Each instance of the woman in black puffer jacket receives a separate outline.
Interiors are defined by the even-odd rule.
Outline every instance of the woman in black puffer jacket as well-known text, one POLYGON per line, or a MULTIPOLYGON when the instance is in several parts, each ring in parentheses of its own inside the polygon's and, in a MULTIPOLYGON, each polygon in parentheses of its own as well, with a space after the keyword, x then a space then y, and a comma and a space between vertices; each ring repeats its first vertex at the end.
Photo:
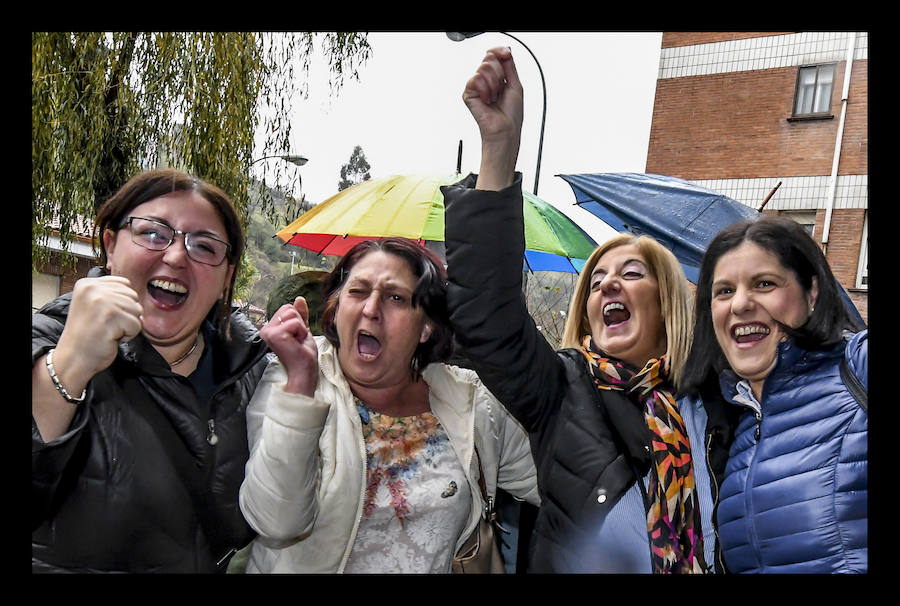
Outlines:
POLYGON ((529 548, 529 571, 569 573, 706 573, 713 569, 712 495, 703 449, 707 417, 699 402, 676 401, 676 387, 688 352, 692 327, 690 287, 675 256, 650 238, 623 234, 600 245, 585 262, 570 304, 561 351, 554 351, 529 316, 521 289, 525 235, 520 177, 514 170, 521 130, 522 90, 508 49, 491 49, 462 95, 482 134, 481 172, 455 185, 444 187, 449 309, 461 351, 488 388, 527 429, 537 469, 541 502, 529 548))
POLYGON ((247 318, 231 310, 234 274, 245 243, 240 222, 228 196, 214 186, 175 170, 158 170, 136 175, 99 210, 96 223, 104 268, 77 282, 73 292, 59 297, 34 314, 32 321, 32 572, 224 572, 232 555, 254 537, 237 504, 248 453, 245 408, 266 365, 266 347, 247 318))

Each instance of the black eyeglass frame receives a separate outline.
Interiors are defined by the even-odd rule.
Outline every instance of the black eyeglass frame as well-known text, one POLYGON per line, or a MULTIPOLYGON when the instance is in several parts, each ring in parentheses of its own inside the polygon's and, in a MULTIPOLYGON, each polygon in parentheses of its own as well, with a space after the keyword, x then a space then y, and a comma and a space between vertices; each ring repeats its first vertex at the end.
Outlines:
POLYGON ((164 222, 159 220, 136 216, 128 216, 120 225, 119 230, 127 226, 131 235, 132 242, 148 250, 161 252, 165 250, 174 243, 176 236, 180 234, 184 236, 184 242, 186 251, 189 257, 193 260, 206 265, 215 266, 219 266, 228 258, 228 254, 232 247, 231 244, 207 233, 199 232, 187 232, 178 230, 164 222), (148 248, 144 243, 137 240, 133 227, 133 220, 137 219, 150 222, 172 231, 172 235, 167 244, 161 248, 148 248), (192 253, 191 236, 207 238, 218 242, 222 244, 226 247, 221 260, 216 263, 211 263, 195 258, 192 253))

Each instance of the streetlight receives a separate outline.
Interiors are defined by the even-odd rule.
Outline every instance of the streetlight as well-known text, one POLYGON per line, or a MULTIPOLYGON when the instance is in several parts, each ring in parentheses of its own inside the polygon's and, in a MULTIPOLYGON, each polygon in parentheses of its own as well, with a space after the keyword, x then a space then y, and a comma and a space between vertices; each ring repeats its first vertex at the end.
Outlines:
MULTIPOLYGON (((278 158, 284 161, 294 164, 299 167, 301 167, 307 163, 308 159, 304 156, 291 154, 279 155, 276 154, 262 157, 252 161, 248 166, 248 168, 256 163, 267 159, 278 158)), ((301 200, 302 202, 302 175, 298 173, 297 177, 300 184, 301 200)))
POLYGON ((298 155, 291 155, 271 155, 262 157, 255 160, 251 162, 249 166, 251 166, 254 164, 263 160, 274 158, 279 158, 284 161, 294 164, 298 166, 302 166, 306 164, 308 160, 306 157, 298 155))
MULTIPOLYGON (((538 148, 536 173, 535 176, 533 193, 537 196, 540 171, 542 150, 547 103, 546 86, 543 72, 540 64, 531 49, 520 40, 514 36, 506 32, 499 32, 515 40, 525 48, 536 62, 541 77, 543 92, 543 110, 538 148)), ((457 42, 480 35, 486 32, 446 32, 447 37, 452 40, 457 42)))
MULTIPOLYGON (((282 155, 278 155, 276 154, 262 157, 252 161, 248 167, 263 160, 274 158, 278 158, 284 161, 294 164, 299 167, 301 167, 307 163, 308 159, 304 156, 288 154, 282 155)), ((295 250, 291 250, 291 264, 290 275, 293 275, 294 271, 295 250)), ((298 174, 297 176, 300 184, 301 198, 301 205, 305 199, 302 193, 302 175, 298 174)))

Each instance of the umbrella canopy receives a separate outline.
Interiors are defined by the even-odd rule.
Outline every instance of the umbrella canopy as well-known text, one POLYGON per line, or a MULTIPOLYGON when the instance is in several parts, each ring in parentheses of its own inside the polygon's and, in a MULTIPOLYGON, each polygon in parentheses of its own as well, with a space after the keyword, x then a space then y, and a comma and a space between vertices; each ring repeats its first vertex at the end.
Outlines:
POLYGON ((721 229, 739 220, 758 216, 758 211, 719 193, 673 177, 639 173, 590 174, 558 175, 572 187, 577 203, 618 231, 629 231, 652 236, 674 253, 681 263, 690 282, 696 283, 702 257, 709 243, 721 229))
MULTIPOLYGON (((392 236, 403 237, 424 242, 444 242, 444 201, 440 187, 458 182, 464 176, 395 175, 388 177, 368 180, 344 190, 315 206, 275 234, 283 241, 323 254, 342 256, 359 241, 392 236)), ((563 213, 545 201, 529 193, 523 193, 526 250, 525 261, 531 271, 563 271, 577 273, 596 245, 593 239, 563 213)))
MULTIPOLYGON (((737 221, 759 216, 759 211, 724 195, 677 178, 662 175, 638 173, 602 173, 590 174, 558 175, 572 187, 578 204, 617 230, 650 235, 672 251, 681 263, 687 277, 692 283, 697 284, 700 263, 708 245, 719 231, 737 221)), ((864 324, 861 316, 842 286, 837 283, 845 305, 860 325, 864 324)))

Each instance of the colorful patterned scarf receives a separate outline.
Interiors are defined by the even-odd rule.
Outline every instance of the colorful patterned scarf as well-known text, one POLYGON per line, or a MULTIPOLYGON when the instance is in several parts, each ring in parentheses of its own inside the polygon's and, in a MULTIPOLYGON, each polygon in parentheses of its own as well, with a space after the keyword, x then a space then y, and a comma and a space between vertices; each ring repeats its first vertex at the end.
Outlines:
POLYGON ((583 338, 582 349, 597 388, 601 390, 618 390, 642 409, 643 415, 652 434, 652 462, 647 493, 647 524, 654 573, 704 573, 706 569, 699 502, 695 484, 689 439, 685 425, 672 394, 674 390, 669 381, 667 356, 649 360, 643 369, 636 373, 617 360, 606 357, 593 345, 591 335, 583 338))

